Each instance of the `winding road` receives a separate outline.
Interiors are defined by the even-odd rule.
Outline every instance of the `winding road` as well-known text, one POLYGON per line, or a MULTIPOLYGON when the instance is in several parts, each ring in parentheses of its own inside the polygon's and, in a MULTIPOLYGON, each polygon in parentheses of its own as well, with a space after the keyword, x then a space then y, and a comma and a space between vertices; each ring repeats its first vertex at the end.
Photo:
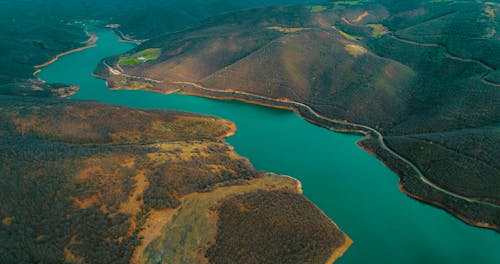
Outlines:
POLYGON ((482 61, 476 59, 470 58, 463 58, 453 54, 449 52, 448 48, 445 45, 437 43, 424 43, 411 40, 400 37, 392 33, 390 33, 390 37, 398 41, 414 45, 422 46, 427 47, 432 47, 443 48, 445 52, 445 56, 451 59, 464 62, 472 63, 476 63, 480 65, 486 69, 490 71, 496 71, 496 68, 482 61))
MULTIPOLYGON (((170 84, 187 85, 203 91, 207 91, 236 99, 240 99, 234 95, 241 95, 253 98, 260 99, 290 106, 296 109, 301 108, 306 109, 307 111, 318 119, 342 125, 347 125, 360 128, 360 132, 366 136, 370 135, 374 135, 382 148, 401 161, 409 166, 415 171, 417 178, 425 184, 436 190, 448 195, 467 202, 490 206, 496 208, 500 208, 500 205, 474 199, 451 192, 437 185, 424 176, 420 169, 410 161, 396 152, 386 145, 383 135, 377 130, 366 125, 357 124, 346 121, 329 118, 322 115, 313 110, 310 106, 300 102, 272 98, 240 91, 227 91, 208 88, 192 82, 178 81, 174 81, 170 84)), ((130 78, 143 80, 158 83, 163 83, 163 81, 139 76, 132 76, 110 66, 104 61, 102 61, 112 75, 118 75, 130 78)), ((333 130, 330 126, 328 129, 333 130)))
POLYGON ((445 45, 436 43, 423 43, 415 41, 402 38, 390 32, 390 37, 398 41, 414 45, 422 46, 427 47, 431 47, 442 48, 446 57, 453 60, 470 63, 475 63, 480 65, 488 71, 481 76, 480 80, 484 83, 491 86, 500 87, 500 83, 498 83, 488 80, 487 77, 490 73, 497 70, 495 67, 476 59, 468 58, 463 58, 456 55, 450 53, 448 49, 445 45))
POLYGON ((422 182, 439 191, 456 198, 464 200, 471 203, 477 203, 491 206, 496 208, 500 208, 500 205, 477 200, 454 193, 444 189, 438 186, 425 177, 418 167, 410 161, 399 154, 386 145, 383 136, 380 132, 373 128, 365 125, 357 124, 345 121, 328 118, 316 112, 309 106, 303 103, 292 101, 276 99, 244 92, 234 91, 230 92, 207 88, 195 83, 187 82, 172 82, 175 84, 181 84, 193 86, 201 90, 213 92, 234 96, 234 94, 238 94, 280 103, 290 104, 296 107, 301 107, 306 109, 313 115, 319 119, 330 122, 345 125, 351 125, 366 130, 364 134, 368 135, 367 130, 377 136, 376 137, 381 147, 395 157, 411 167, 416 172, 417 176, 422 182))
MULTIPOLYGON (((424 47, 430 47, 441 48, 444 50, 444 54, 447 58, 463 62, 474 63, 481 65, 484 68, 490 72, 481 75, 481 80, 484 84, 500 87, 500 83, 493 82, 485 78, 491 73, 498 70, 493 66, 480 60, 472 58, 464 58, 457 55, 451 53, 446 45, 438 43, 428 43, 420 42, 408 39, 406 39, 396 35, 394 31, 389 31, 388 36, 398 41, 413 45, 416 45, 424 47)), ((357 24, 353 21, 350 21, 343 16, 342 21, 350 25, 354 25, 357 24)), ((448 15, 450 14, 445 14, 448 15)))

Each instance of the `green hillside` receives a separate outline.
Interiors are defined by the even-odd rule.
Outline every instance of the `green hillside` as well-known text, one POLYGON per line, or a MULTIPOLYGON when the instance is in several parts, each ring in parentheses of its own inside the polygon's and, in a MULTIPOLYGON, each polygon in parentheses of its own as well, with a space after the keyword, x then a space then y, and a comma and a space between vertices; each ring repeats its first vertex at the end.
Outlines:
POLYGON ((192 0, 188 2, 176 0, 164 1, 148 1, 114 0, 102 1, 92 0, 88 1, 70 0, 63 1, 51 0, 22 0, 18 1, 3 2, 0 16, 0 94, 45 97, 68 95, 58 90, 60 85, 45 84, 33 77, 34 66, 45 63, 60 53, 84 46, 84 42, 88 39, 84 30, 93 31, 92 25, 102 27, 107 24, 119 24, 118 28, 114 29, 119 35, 127 38, 140 40, 147 39, 166 33, 178 31, 197 24, 203 19, 221 13, 254 7, 300 3, 306 0, 241 1, 237 0, 224 1, 212 0, 192 0))

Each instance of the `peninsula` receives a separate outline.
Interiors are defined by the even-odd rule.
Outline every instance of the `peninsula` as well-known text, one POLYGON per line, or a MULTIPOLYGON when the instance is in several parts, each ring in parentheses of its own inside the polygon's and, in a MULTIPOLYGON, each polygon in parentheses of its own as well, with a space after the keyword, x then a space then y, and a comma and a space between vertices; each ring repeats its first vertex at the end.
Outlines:
POLYGON ((233 123, 213 117, 169 111, 148 111, 81 101, 50 99, 23 99, 18 97, 0 96, 0 142, 1 148, 0 188, 9 192, 0 192, 0 263, 24 262, 79 263, 208 263, 227 263, 248 258, 248 263, 268 263, 276 261, 303 263, 311 260, 315 263, 330 263, 342 255, 352 242, 319 208, 303 197, 300 183, 292 178, 255 170, 248 160, 238 155, 222 140, 236 131, 233 123), (303 244, 311 245, 306 249, 302 248, 303 244))

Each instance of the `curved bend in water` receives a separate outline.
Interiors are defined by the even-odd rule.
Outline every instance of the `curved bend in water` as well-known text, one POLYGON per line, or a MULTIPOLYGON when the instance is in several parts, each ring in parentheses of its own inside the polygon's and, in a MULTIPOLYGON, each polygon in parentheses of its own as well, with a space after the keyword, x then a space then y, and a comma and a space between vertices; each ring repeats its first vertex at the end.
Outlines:
POLYGON ((257 169, 290 175, 300 180, 303 184, 305 195, 317 205, 329 216, 354 240, 354 244, 338 262, 347 263, 500 263, 500 235, 493 231, 469 226, 441 210, 418 202, 401 193, 397 187, 398 177, 374 157, 361 150, 355 143, 361 137, 335 133, 308 123, 289 111, 279 110, 232 101, 219 101, 175 94, 165 95, 142 91, 109 91, 102 80, 92 77, 92 72, 101 59, 133 48, 132 44, 120 42, 112 32, 102 30, 96 47, 66 56, 43 69, 39 77, 49 82, 63 82, 80 86, 81 90, 71 98, 93 100, 132 107, 178 110, 218 116, 236 122, 239 131, 227 141, 242 155, 248 157, 257 169))

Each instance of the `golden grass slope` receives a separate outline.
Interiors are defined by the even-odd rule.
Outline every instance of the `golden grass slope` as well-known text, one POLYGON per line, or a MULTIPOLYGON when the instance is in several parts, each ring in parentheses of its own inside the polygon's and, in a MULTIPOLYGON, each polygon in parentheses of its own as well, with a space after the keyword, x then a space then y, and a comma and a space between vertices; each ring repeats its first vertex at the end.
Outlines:
POLYGON ((206 193, 192 193, 182 198, 182 205, 173 217, 170 223, 164 225, 160 233, 157 232, 157 236, 148 246, 142 255, 140 263, 152 263, 160 257, 164 259, 163 263, 170 263, 170 261, 177 263, 209 263, 205 257, 205 253, 209 246, 215 242, 215 236, 217 232, 217 221, 218 217, 216 208, 222 202, 230 197, 247 193, 258 190, 289 190, 294 192, 298 192, 296 181, 290 178, 271 174, 267 174, 261 178, 251 180, 242 185, 230 186, 221 186, 210 192, 206 193))
MULTIPOLYGON (((127 78, 116 81, 116 75, 110 78, 112 87, 125 87, 164 92, 173 92, 179 89, 178 82, 198 83, 205 87, 214 89, 242 91, 273 98, 287 98, 314 106, 322 114, 371 124, 376 119, 380 126, 396 122, 401 114, 405 112, 410 94, 409 87, 416 75, 412 69, 399 62, 381 57, 370 50, 364 41, 367 36, 349 33, 341 27, 344 16, 353 16, 352 20, 365 23, 376 21, 385 15, 387 11, 377 5, 368 11, 357 8, 352 12, 350 8, 326 9, 312 14, 306 6, 301 9, 297 7, 257 10, 254 17, 247 13, 241 14, 241 17, 228 15, 227 23, 213 22, 201 27, 154 39, 144 44, 145 49, 152 47, 162 47, 163 54, 160 60, 150 64, 143 64, 125 69, 125 75, 158 80, 158 85, 146 82, 132 83, 127 78), (274 20, 264 15, 266 13, 275 15, 274 20), (378 99, 366 101, 368 97, 378 99)), ((372 24, 363 27, 368 37, 380 37, 387 33, 385 27, 380 24, 372 24)))

